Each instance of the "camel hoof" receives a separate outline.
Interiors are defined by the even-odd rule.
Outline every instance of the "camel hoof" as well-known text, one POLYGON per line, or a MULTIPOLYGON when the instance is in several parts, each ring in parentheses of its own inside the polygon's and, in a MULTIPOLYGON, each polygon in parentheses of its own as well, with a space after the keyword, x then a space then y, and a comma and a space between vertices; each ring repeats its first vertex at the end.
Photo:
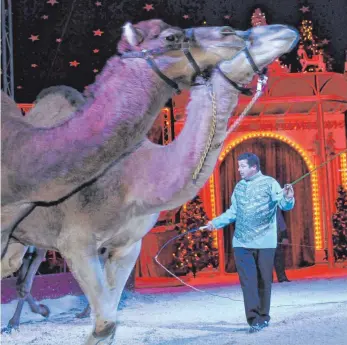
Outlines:
POLYGON ((39 304, 39 312, 37 312, 43 316, 43 317, 48 318, 50 314, 50 309, 48 308, 49 307, 43 304, 39 304))
POLYGON ((9 323, 7 326, 1 329, 1 334, 11 334, 13 330, 18 331, 19 331, 19 325, 14 325, 9 323))
POLYGON ((112 345, 115 337, 116 325, 116 323, 109 323, 101 332, 97 333, 94 331, 90 336, 85 344, 86 345, 112 345))
POLYGON ((75 317, 80 319, 90 317, 90 315, 91 311, 89 307, 85 308, 82 312, 75 314, 75 317))

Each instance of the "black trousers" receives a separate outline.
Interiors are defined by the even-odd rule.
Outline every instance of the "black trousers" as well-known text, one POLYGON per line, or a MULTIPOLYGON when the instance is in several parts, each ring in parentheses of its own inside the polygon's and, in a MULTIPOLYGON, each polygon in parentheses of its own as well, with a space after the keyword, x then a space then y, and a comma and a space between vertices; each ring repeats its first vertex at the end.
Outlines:
POLYGON ((287 278, 286 276, 285 269, 285 265, 284 250, 282 245, 280 244, 279 243, 275 252, 274 265, 277 278, 277 280, 283 280, 287 278))
POLYGON ((275 248, 259 249, 252 249, 237 247, 234 250, 235 262, 243 293, 246 318, 249 325, 254 325, 262 322, 271 320, 269 315, 271 298, 272 273, 274 262, 275 248))

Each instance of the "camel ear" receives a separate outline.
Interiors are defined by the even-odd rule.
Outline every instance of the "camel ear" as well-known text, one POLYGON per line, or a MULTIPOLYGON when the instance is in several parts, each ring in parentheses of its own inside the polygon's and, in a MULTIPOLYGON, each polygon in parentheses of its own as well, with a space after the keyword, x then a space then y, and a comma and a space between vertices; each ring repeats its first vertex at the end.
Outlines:
POLYGON ((144 38, 139 30, 138 30, 129 22, 123 26, 123 35, 124 37, 131 46, 138 46, 144 39, 144 38))

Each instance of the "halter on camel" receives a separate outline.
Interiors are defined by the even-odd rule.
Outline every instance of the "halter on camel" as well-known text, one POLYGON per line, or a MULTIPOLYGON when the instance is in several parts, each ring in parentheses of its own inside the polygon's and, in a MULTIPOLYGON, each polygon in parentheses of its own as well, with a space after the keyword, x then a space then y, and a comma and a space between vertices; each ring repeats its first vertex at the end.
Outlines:
MULTIPOLYGON (((190 52, 190 48, 196 46, 196 42, 194 34, 194 28, 183 30, 181 42, 173 43, 168 46, 164 48, 160 48, 148 50, 144 50, 137 52, 127 52, 122 54, 121 58, 142 58, 146 60, 148 64, 159 77, 175 90, 177 94, 182 93, 177 83, 171 79, 161 72, 154 60, 154 57, 160 55, 164 54, 169 51, 182 50, 188 60, 191 64, 196 73, 195 77, 196 76, 201 76, 206 80, 206 75, 200 68, 190 52)), ((225 27, 222 32, 225 35, 235 35, 241 37, 230 27, 225 27)), ((245 43, 243 50, 246 49, 247 53, 251 60, 253 65, 251 66, 258 71, 258 69, 254 63, 253 59, 250 56, 249 52, 245 43)), ((171 41, 171 35, 166 38, 169 41, 171 41)), ((172 41, 176 38, 172 37, 172 41)))

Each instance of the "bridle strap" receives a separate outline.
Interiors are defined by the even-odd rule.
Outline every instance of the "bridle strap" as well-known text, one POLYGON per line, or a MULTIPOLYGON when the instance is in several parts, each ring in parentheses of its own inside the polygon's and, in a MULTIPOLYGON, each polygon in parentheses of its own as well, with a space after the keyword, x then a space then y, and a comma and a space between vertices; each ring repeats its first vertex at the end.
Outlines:
POLYGON ((154 60, 149 57, 147 57, 145 58, 148 64, 153 70, 155 72, 156 72, 159 77, 170 86, 175 90, 176 94, 181 94, 181 91, 177 83, 173 80, 167 77, 166 75, 162 73, 156 64, 154 60))
POLYGON ((259 69, 257 65, 255 64, 254 60, 249 51, 247 47, 246 48, 245 46, 244 51, 249 62, 252 68, 255 73, 261 75, 259 74, 263 74, 259 69))
MULTIPOLYGON (((252 96, 253 94, 251 88, 246 88, 239 85, 235 82, 230 79, 220 68, 219 64, 215 67, 224 78, 226 80, 236 89, 243 94, 247 96, 252 96)), ((247 47, 246 46, 243 50, 245 53, 246 57, 250 64, 254 72, 260 76, 261 77, 267 74, 267 68, 264 68, 261 72, 258 67, 255 63, 247 47)))
POLYGON ((252 96, 253 94, 252 90, 250 88, 246 88, 238 85, 237 83, 233 81, 225 75, 225 73, 221 70, 219 65, 217 65, 216 68, 226 81, 227 81, 236 89, 241 93, 247 96, 252 96))
POLYGON ((202 75, 201 69, 200 68, 193 57, 190 51, 190 44, 191 42, 195 42, 194 30, 191 28, 185 30, 185 36, 183 45, 182 49, 186 57, 193 67, 196 73, 196 75, 202 75))
POLYGON ((121 58, 142 58, 146 60, 148 64, 159 77, 166 83, 175 90, 177 94, 180 94, 181 92, 177 83, 171 79, 161 72, 154 60, 153 56, 160 55, 170 51, 177 50, 182 50, 188 60, 194 69, 197 75, 203 75, 202 71, 193 57, 190 51, 192 41, 195 42, 194 31, 191 27, 190 29, 184 30, 184 39, 182 43, 171 44, 167 47, 163 48, 158 48, 150 50, 145 50, 134 52, 126 52, 121 55, 121 58))

